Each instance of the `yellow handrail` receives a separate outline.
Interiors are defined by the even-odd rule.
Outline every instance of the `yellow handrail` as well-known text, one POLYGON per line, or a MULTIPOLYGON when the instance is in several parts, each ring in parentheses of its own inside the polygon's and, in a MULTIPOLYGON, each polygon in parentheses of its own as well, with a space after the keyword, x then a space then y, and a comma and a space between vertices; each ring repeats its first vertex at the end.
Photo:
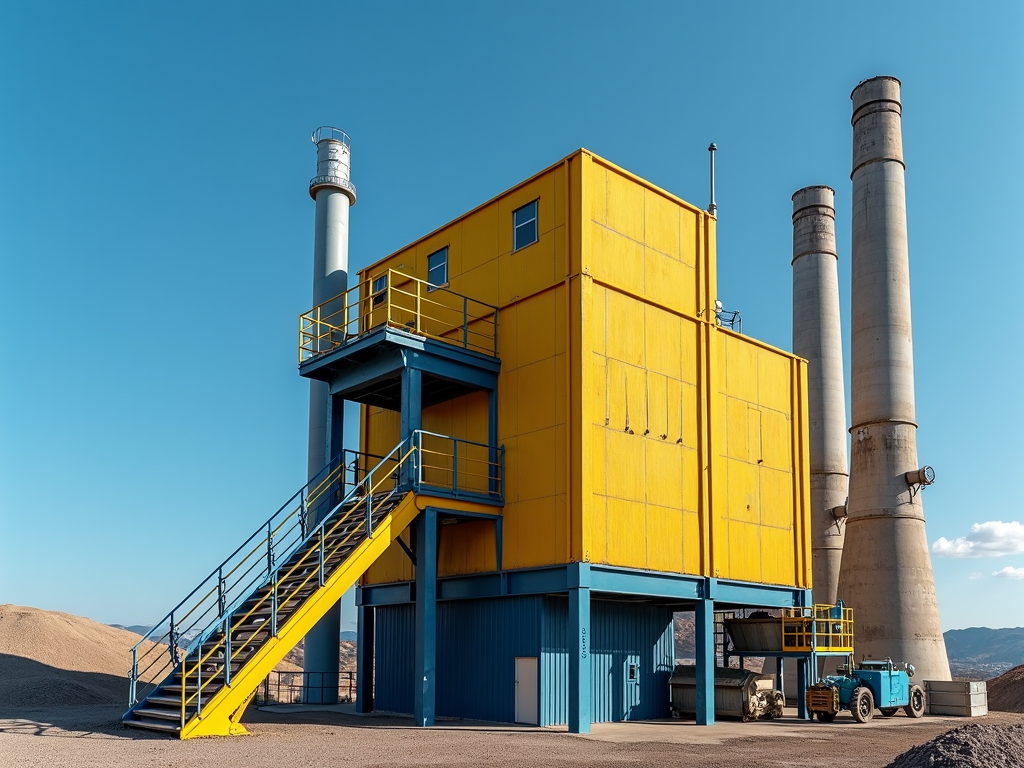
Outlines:
POLYGON ((300 315, 298 355, 300 363, 337 348, 351 339, 386 325, 493 356, 497 356, 497 307, 394 270, 389 270, 373 278, 361 281, 358 285, 300 315), (374 284, 383 278, 385 285, 375 291, 374 284), (440 316, 445 312, 453 314, 450 320, 440 316))

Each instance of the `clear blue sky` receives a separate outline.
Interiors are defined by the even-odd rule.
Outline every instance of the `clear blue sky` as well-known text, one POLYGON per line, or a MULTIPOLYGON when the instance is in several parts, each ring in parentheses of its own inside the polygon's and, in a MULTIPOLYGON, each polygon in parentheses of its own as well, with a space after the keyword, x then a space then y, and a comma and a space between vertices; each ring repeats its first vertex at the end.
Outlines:
POLYGON ((307 386, 296 373, 296 317, 310 305, 313 207, 306 190, 316 164, 308 133, 322 123, 340 126, 353 137, 353 176, 360 198, 352 213, 351 252, 354 269, 376 260, 582 146, 703 207, 707 202, 707 144, 719 143, 719 294, 727 307, 742 310, 746 334, 791 348, 791 193, 808 184, 836 188, 844 333, 849 334, 850 91, 863 78, 886 73, 902 78, 921 460, 936 467, 939 481, 924 494, 929 540, 957 557, 933 557, 944 627, 1023 625, 1024 581, 993 573, 1024 575, 1024 531, 971 525, 1024 520, 1017 480, 1024 464, 1021 223, 1024 196, 1024 3, 999 3, 428 3, 42 3, 1 1, 0 6, 0 550, 0 600, 71 612, 109 623, 155 621, 305 479, 307 386))

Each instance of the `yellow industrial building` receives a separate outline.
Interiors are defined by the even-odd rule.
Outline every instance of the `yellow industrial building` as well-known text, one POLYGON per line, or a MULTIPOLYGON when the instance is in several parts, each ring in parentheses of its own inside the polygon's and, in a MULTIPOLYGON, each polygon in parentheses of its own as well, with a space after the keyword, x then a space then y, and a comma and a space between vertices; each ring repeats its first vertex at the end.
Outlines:
MULTIPOLYGON (((714 722, 714 612, 749 607, 804 609, 811 605, 808 436, 805 361, 721 326, 716 294, 716 217, 582 149, 361 272, 354 287, 301 315, 299 334, 299 373, 328 385, 334 414, 348 401, 361 403, 359 451, 342 451, 340 415, 327 426, 335 458, 194 592, 217 604, 184 603, 175 610, 206 618, 168 678, 145 697, 136 688, 144 663, 134 661, 129 724, 158 728, 165 717, 180 736, 233 732, 257 684, 353 584, 358 584, 358 709, 409 712, 424 726, 443 716, 567 726, 585 733, 593 722, 668 716, 674 653, 673 612, 695 611, 697 722, 714 722)), ((331 184, 355 200, 349 181, 321 175, 310 184, 331 184)), ((172 635, 185 625, 171 613, 172 635)))

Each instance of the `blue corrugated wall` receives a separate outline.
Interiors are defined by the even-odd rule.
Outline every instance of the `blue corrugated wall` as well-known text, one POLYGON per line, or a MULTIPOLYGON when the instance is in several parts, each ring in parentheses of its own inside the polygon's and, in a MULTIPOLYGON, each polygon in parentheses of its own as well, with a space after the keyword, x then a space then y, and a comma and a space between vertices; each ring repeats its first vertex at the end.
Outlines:
MULTIPOLYGON (((438 715, 512 723, 515 710, 515 656, 540 656, 540 720, 542 725, 566 723, 568 714, 568 675, 567 598, 528 596, 438 603, 436 710, 438 715)), ((669 680, 674 662, 674 644, 671 607, 593 600, 591 613, 592 717, 595 722, 644 719, 669 716, 669 680), (638 664, 638 681, 627 681, 629 663, 638 664)), ((409 712, 413 709, 414 611, 412 604, 377 608, 375 625, 376 653, 375 706, 378 710, 409 712)))
MULTIPOLYGON (((438 604, 436 699, 436 713, 441 716, 512 722, 515 716, 515 656, 540 656, 541 596, 524 596, 493 599, 444 602, 438 604)), ((380 711, 411 712, 413 707, 414 623, 414 605, 376 608, 375 638, 376 647, 375 707, 380 711)))
MULTIPOLYGON (((669 701, 669 682, 674 662, 673 614, 671 607, 593 600, 591 604, 591 624, 590 639, 592 694, 591 714, 593 722, 647 719, 670 716, 669 701), (638 680, 631 682, 627 679, 629 663, 638 664, 638 680)), ((541 697, 541 725, 564 724, 568 718, 568 675, 567 598, 546 597, 544 603, 541 697)))

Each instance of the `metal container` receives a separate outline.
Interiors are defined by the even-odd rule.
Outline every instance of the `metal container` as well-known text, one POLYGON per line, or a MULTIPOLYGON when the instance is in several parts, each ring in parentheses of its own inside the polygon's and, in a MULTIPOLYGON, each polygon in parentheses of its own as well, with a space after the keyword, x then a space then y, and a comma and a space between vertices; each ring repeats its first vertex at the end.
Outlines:
POLYGON ((733 619, 724 621, 725 628, 732 641, 733 648, 737 651, 743 652, 766 651, 784 651, 782 635, 782 620, 777 617, 733 619))
POLYGON ((969 717, 983 716, 988 714, 987 682, 983 681, 978 682, 966 681, 924 681, 929 709, 929 714, 969 717))
MULTIPOLYGON (((714 682, 715 716, 737 717, 745 722, 762 717, 769 719, 781 716, 783 712, 784 698, 782 693, 774 688, 774 679, 772 675, 759 674, 744 670, 725 668, 716 668, 714 682)), ((691 665, 677 665, 670 680, 671 697, 673 713, 677 715, 692 715, 696 713, 696 667, 691 665)))

